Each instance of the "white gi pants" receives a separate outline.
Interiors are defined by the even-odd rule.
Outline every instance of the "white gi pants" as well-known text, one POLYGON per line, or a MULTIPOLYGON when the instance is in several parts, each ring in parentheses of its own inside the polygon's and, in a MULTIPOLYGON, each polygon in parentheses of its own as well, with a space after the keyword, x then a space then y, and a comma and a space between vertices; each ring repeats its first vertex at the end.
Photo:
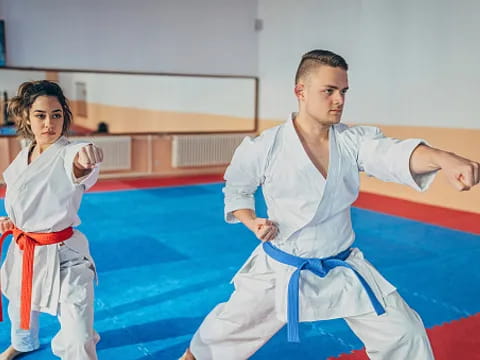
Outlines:
MULTIPOLYGON (((244 289, 241 295, 237 289, 232 295, 228 302, 217 305, 207 316, 193 337, 190 346, 190 350, 197 360, 241 360, 248 359, 278 331, 286 324, 276 318, 274 306, 274 288, 272 287, 261 298, 252 293, 248 295, 248 289, 244 289)), ((369 358, 373 360, 434 360, 433 353, 423 324, 417 313, 408 306, 396 291, 386 297, 386 313, 380 316, 373 312, 357 316, 344 318, 348 325, 364 344, 369 358)))
MULTIPOLYGON (((99 335, 93 330, 93 285, 94 273, 91 263, 73 250, 64 245, 59 247, 60 265, 61 292, 57 315, 61 328, 52 341, 52 353, 64 360, 97 360, 96 349, 96 344, 99 340, 99 335)), ((17 350, 23 352, 29 352, 39 348, 39 312, 31 311, 31 326, 29 330, 20 329, 20 315, 19 304, 9 301, 8 312, 11 323, 11 344, 17 350)))

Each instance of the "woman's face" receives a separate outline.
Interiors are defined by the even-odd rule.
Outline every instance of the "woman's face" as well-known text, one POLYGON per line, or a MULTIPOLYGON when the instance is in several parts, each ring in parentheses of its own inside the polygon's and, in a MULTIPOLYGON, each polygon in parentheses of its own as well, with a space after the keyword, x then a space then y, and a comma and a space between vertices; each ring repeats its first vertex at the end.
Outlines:
POLYGON ((62 132, 64 121, 63 110, 61 104, 55 96, 39 96, 33 103, 29 111, 29 124, 34 135, 36 143, 41 146, 49 145, 55 143, 62 134, 62 132))

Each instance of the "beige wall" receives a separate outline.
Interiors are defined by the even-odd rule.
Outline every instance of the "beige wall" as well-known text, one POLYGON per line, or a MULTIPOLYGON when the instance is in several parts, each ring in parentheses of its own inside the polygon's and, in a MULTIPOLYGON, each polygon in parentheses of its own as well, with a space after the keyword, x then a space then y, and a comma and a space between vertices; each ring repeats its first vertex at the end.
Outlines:
POLYGON ((0 180, 2 179, 1 175, 3 172, 14 159, 17 154, 20 150, 20 145, 16 137, 6 136, 0 136, 0 180))
MULTIPOLYGON (((374 178, 370 178, 362 174, 361 190, 418 202, 472 212, 480 213, 480 185, 467 192, 457 192, 449 185, 441 172, 440 172, 429 190, 424 193, 419 193, 405 186, 391 183, 385 183, 374 178)), ((407 138, 422 138, 429 142, 431 146, 457 153, 459 155, 473 160, 480 161, 480 130, 476 129, 458 129, 425 127, 395 126, 379 125, 385 135, 402 139, 407 138)), ((283 123, 283 121, 271 120, 261 120, 259 124, 259 129, 265 129, 283 123)))
POLYGON ((45 74, 45 80, 56 81, 58 82, 59 80, 59 76, 57 71, 46 71, 45 74))
MULTIPOLYGON (((88 103, 87 108, 88 117, 75 116, 74 124, 96 131, 99 122, 106 122, 109 126, 110 133, 142 133, 165 132, 198 132, 221 131, 251 131, 254 127, 254 119, 222 115, 190 113, 173 112, 152 110, 88 103)), ((70 101, 74 115, 75 115, 78 104, 74 101, 70 101)))
MULTIPOLYGON (((138 177, 157 176, 174 176, 191 175, 214 174, 220 174, 225 171, 226 165, 217 166, 191 167, 174 168, 171 164, 172 137, 168 135, 136 135, 132 137, 132 168, 127 171, 101 171, 101 177, 106 178, 138 177)), ((1 175, 21 149, 16 137, 0 137, 0 174, 1 175)), ((2 182, 2 177, 0 176, 0 182, 2 182)))
MULTIPOLYGON (((420 194, 408 188, 394 184, 383 183, 375 179, 364 177, 362 183, 362 190, 380 194, 389 195, 409 200, 435 205, 473 212, 480 213, 480 185, 467 192, 458 192, 453 189, 446 180, 442 173, 439 173, 432 186, 427 192, 420 194)), ((386 135, 399 138, 408 138, 412 137, 425 139, 434 147, 454 152, 462 156, 473 160, 480 161, 480 130, 476 129, 456 129, 421 127, 380 126, 386 135)))
POLYGON ((3 125, 5 122, 4 115, 4 111, 5 101, 3 99, 3 94, 0 93, 0 125, 3 125))
POLYGON ((217 166, 182 168, 174 168, 171 164, 172 137, 168 135, 138 135, 132 137, 132 169, 128 171, 106 171, 102 172, 102 176, 109 177, 136 176, 169 176, 188 175, 211 174, 223 173, 227 165, 217 166))

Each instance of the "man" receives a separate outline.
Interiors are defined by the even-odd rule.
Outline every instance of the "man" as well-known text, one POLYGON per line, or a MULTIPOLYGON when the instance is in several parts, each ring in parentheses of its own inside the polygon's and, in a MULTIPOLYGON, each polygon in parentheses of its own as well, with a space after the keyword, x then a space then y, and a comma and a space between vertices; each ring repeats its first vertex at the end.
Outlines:
POLYGON ((451 153, 432 148, 419 139, 399 140, 385 137, 378 128, 361 126, 350 128, 340 123, 346 93, 348 89, 347 64, 342 57, 326 50, 314 50, 303 56, 296 74, 295 89, 299 110, 284 124, 264 132, 255 139, 246 138, 238 148, 225 174, 225 213, 227 222, 242 222, 262 241, 234 278, 235 290, 228 301, 215 307, 198 329, 182 359, 215 360, 247 359, 254 353, 288 321, 289 341, 298 341, 298 321, 312 321, 342 317, 364 344, 370 359, 397 360, 413 359, 424 360, 433 359, 432 351, 422 322, 417 313, 406 304, 393 286, 379 274, 358 249, 351 248, 354 238, 349 208, 357 197, 359 190, 359 170, 383 180, 404 184, 421 191, 428 187, 438 170, 443 169, 450 183, 458 190, 468 190, 479 182, 479 164, 451 153), (269 219, 258 218, 255 213, 253 193, 262 184, 269 219))

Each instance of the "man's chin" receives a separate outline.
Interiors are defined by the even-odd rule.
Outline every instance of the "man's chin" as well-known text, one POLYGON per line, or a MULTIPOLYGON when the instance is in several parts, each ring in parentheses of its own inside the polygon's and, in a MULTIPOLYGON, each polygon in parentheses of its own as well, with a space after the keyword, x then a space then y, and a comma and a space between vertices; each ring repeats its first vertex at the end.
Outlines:
POLYGON ((338 116, 329 116, 327 120, 327 123, 332 125, 340 123, 341 119, 341 115, 336 115, 338 116))

